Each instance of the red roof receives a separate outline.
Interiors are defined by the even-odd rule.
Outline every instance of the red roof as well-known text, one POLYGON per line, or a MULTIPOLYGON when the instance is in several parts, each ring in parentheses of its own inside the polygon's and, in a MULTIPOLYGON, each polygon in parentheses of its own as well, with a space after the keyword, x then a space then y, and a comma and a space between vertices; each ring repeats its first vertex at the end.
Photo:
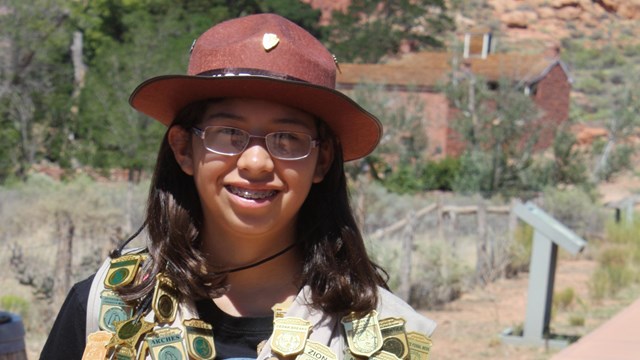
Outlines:
POLYGON ((491 54, 484 58, 454 58, 453 54, 442 52, 421 52, 407 55, 400 59, 384 64, 339 64, 341 72, 337 76, 338 85, 351 85, 361 83, 374 83, 390 85, 425 87, 432 87, 445 80, 451 72, 452 65, 456 60, 460 68, 465 65, 476 75, 492 81, 497 81, 504 78, 531 84, 541 79, 554 65, 559 64, 566 70, 564 66, 558 59, 546 57, 542 55, 529 55, 506 53, 491 54))

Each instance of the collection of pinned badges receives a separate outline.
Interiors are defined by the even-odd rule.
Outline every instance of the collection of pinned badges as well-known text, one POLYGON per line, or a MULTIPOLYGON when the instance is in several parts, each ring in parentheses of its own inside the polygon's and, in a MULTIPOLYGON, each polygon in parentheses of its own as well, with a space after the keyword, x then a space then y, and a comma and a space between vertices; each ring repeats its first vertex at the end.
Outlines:
MULTIPOLYGON (((148 258, 146 254, 124 255, 112 261, 105 280, 105 289, 100 295, 99 331, 88 336, 83 359, 105 359, 131 360, 142 359, 149 354, 153 360, 213 360, 216 356, 212 325, 198 319, 190 319, 182 321, 182 327, 163 327, 153 330, 157 325, 174 324, 178 308, 178 293, 172 280, 163 274, 157 274, 153 294, 142 300, 134 307, 124 302, 114 290, 134 282, 140 266, 148 258), (148 322, 143 318, 152 309, 155 322, 148 322)), ((427 336, 414 332, 405 332, 405 319, 399 318, 378 319, 378 314, 375 310, 363 316, 352 314, 343 317, 341 321, 345 332, 348 348, 342 356, 346 360, 358 360, 364 358, 380 360, 428 360, 432 342, 427 336)), ((274 313, 274 329, 269 343, 274 354, 280 357, 298 360, 337 360, 338 356, 327 346, 308 339, 313 325, 308 321, 300 318, 285 316, 288 304, 276 304, 272 309, 274 313)))

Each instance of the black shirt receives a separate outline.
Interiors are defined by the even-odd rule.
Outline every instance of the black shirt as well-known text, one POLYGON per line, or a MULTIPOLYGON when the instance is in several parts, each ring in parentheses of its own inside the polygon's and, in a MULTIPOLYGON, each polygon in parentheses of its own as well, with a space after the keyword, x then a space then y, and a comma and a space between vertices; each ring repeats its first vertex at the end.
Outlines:
MULTIPOLYGON (((196 307, 200 318, 213 326, 214 339, 217 355, 216 359, 257 358, 257 344, 269 338, 273 330, 273 317, 233 317, 223 312, 210 300, 203 300, 196 303, 196 307)), ((92 281, 94 275, 74 285, 67 296, 56 319, 39 358, 45 360, 81 359, 83 354, 86 342, 86 325, 87 303, 92 281)))

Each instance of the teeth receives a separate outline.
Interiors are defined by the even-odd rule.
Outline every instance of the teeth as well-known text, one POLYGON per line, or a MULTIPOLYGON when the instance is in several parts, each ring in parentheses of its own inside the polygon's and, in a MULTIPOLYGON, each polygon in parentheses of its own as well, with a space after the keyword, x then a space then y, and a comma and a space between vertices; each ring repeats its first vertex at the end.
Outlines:
POLYGON ((256 190, 251 190, 239 188, 228 186, 227 189, 233 194, 247 199, 254 200, 258 200, 268 198, 274 196, 277 192, 273 190, 262 190, 264 191, 256 190))

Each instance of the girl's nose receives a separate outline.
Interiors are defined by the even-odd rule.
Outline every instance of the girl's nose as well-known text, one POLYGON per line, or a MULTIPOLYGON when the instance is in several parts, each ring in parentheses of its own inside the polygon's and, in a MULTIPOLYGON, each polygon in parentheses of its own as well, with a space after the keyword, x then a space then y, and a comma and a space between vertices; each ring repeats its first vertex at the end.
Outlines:
POLYGON ((267 149, 266 144, 262 141, 252 141, 238 158, 237 165, 239 169, 247 171, 251 173, 259 174, 260 173, 273 171, 274 167, 273 159, 267 149))

